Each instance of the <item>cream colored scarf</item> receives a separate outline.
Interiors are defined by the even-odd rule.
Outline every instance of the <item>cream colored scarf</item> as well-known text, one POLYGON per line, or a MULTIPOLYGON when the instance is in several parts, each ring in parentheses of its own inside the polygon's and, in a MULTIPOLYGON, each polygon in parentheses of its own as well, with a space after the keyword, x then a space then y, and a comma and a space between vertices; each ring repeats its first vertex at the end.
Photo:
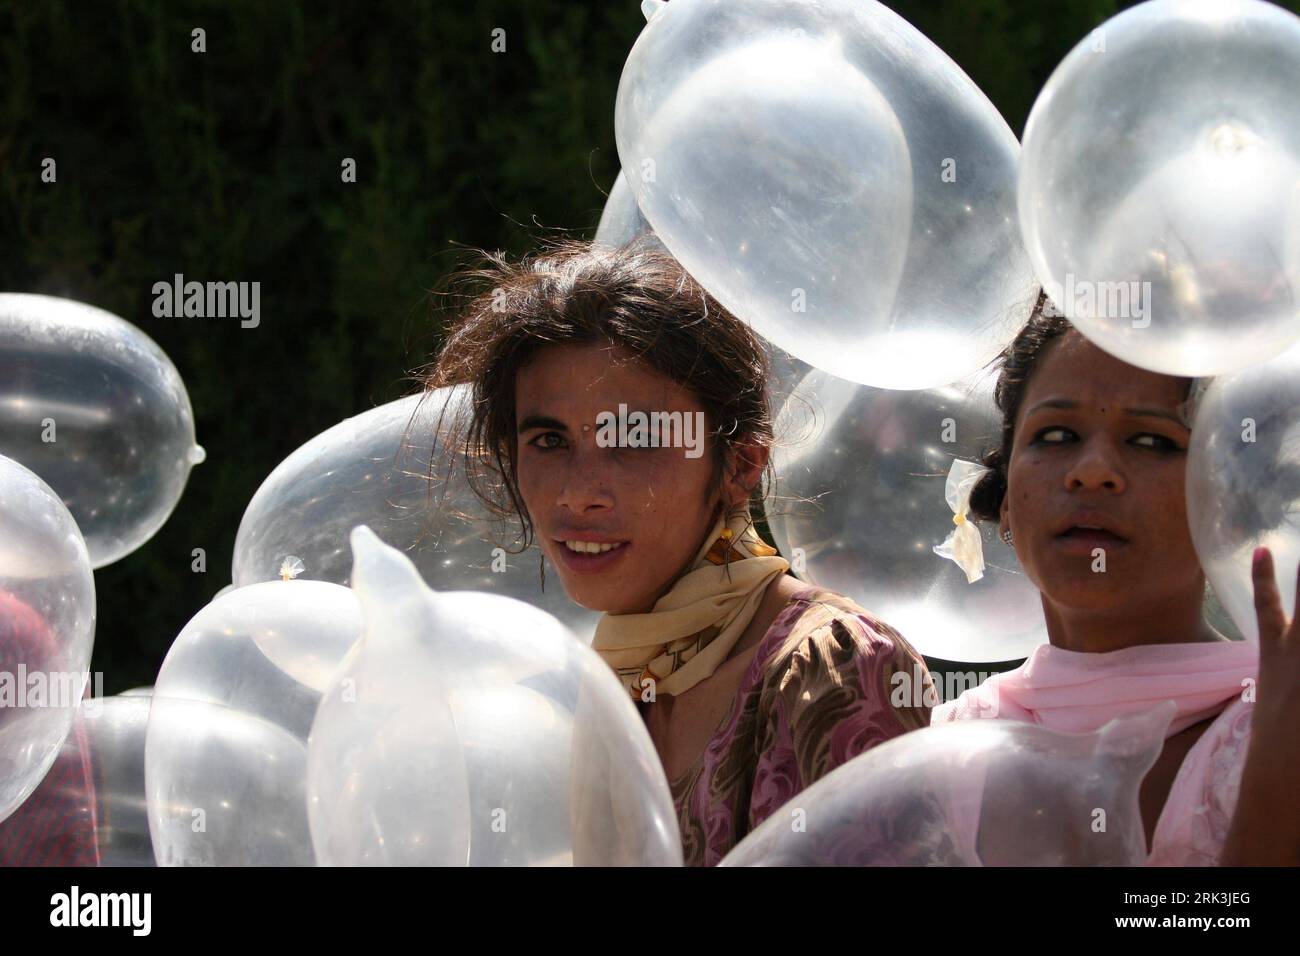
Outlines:
POLYGON ((752 619, 769 583, 788 569, 790 564, 756 534, 747 508, 717 519, 691 566, 656 603, 650 613, 605 614, 599 619, 592 645, 638 701, 650 687, 654 694, 681 694, 709 676, 726 659, 752 619))

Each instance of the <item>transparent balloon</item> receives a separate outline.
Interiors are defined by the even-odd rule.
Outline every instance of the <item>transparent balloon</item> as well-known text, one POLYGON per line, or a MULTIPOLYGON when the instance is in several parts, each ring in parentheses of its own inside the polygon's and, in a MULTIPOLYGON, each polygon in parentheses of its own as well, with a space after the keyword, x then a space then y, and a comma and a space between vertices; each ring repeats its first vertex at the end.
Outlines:
POLYGON ((1208 580, 1242 635, 1257 642, 1259 636, 1251 575, 1252 555, 1256 547, 1265 546, 1272 550, 1281 599, 1288 619, 1296 613, 1295 580, 1300 558, 1300 345, 1270 361, 1233 374, 1213 379, 1197 398, 1188 456, 1186 491, 1188 517, 1193 543, 1208 580))
POLYGON ((813 369, 798 386, 777 417, 773 458, 777 481, 767 503, 768 521, 775 543, 802 579, 847 595, 899 631, 924 655, 962 662, 1007 661, 1024 657, 1047 639, 1040 594, 1021 569, 1013 549, 1004 544, 991 523, 979 527, 985 563, 984 577, 971 584, 959 566, 932 553, 953 528, 953 512, 945 500, 945 480, 954 458, 977 462, 986 447, 1000 440, 1000 420, 992 399, 993 377, 987 373, 938 389, 906 392, 876 389, 841 380, 823 371, 813 369))
MULTIPOLYGON (((615 249, 644 245, 659 251, 668 252, 652 230, 637 206, 635 196, 626 181, 625 174, 621 170, 610 192, 593 244, 615 249)), ((769 359, 771 370, 769 394, 772 407, 776 410, 811 367, 806 363, 763 338, 762 343, 769 359)))
POLYGON ((117 697, 85 699, 78 711, 74 727, 40 786, 14 815, 0 825, 0 862, 11 865, 154 866, 145 795, 145 746, 150 704, 149 697, 117 697))
POLYGON ((152 839, 158 865, 314 865, 307 817, 306 786, 307 738, 323 686, 361 632, 360 608, 351 589, 317 581, 279 581, 251 585, 231 591, 204 607, 182 630, 169 651, 153 688, 146 748, 146 788, 152 839))
POLYGON ((641 243, 658 250, 665 249, 637 207, 635 195, 627 183, 624 173, 620 171, 609 194, 593 243, 597 245, 617 249, 641 243))
POLYGON ((789 398, 813 369, 806 363, 764 339, 762 341, 768 358, 770 373, 768 386, 769 405, 772 415, 776 417, 789 398))
POLYGON ((606 664, 556 619, 525 603, 488 593, 429 591, 411 562, 362 526, 353 533, 354 585, 365 611, 365 637, 349 654, 321 703, 311 732, 308 767, 312 837, 320 862, 335 865, 681 865, 682 853, 671 795, 654 747, 631 701, 606 664))
POLYGON ((1164 732, 1177 708, 1168 700, 1146 712, 1112 720, 1093 734, 1069 734, 1022 722, 982 718, 929 727, 900 736, 859 755, 803 791, 754 830, 723 859, 722 866, 1135 866, 1146 862, 1146 842, 1138 799, 1141 781, 1164 747, 1164 732))
POLYGON ((1300 18, 1272 4, 1250 0, 1153 0, 1126 10, 1097 28, 1071 51, 1042 90, 1026 124, 1019 188, 1019 214, 1024 241, 1040 280, 1058 307, 1098 346, 1132 364, 1167 374, 1194 376, 1230 372, 1277 355, 1300 337, 1300 124, 1293 105, 1300 85, 1300 18))
POLYGON ((0 294, 0 451, 32 469, 60 495, 82 531, 93 568, 103 567, 134 551, 155 534, 176 507, 192 467, 204 459, 204 450, 195 443, 193 416, 187 392, 175 367, 161 349, 138 328, 104 310, 70 300, 31 294, 0 294))
POLYGON ((0 821, 4 820, 36 789, 60 750, 75 717, 77 705, 87 690, 96 616, 95 587, 87 548, 74 519, 54 490, 28 468, 0 454, 0 702, 0 821))
POLYGON ((232 577, 236 587, 283 577, 287 558, 299 561, 298 578, 348 584, 352 570, 347 535, 358 524, 370 526, 381 539, 407 553, 431 587, 480 590, 518 598, 553 613, 589 642, 599 615, 569 600, 555 573, 547 574, 544 589, 540 581, 538 562, 544 560, 536 545, 521 554, 507 554, 501 531, 509 525, 493 519, 467 483, 455 457, 444 455, 438 436, 451 432, 455 416, 463 414, 465 390, 461 387, 412 396, 374 409, 333 426, 294 452, 267 477, 243 514, 235 544, 232 577))
POLYGON ((946 55, 895 13, 873 0, 674 0, 654 13, 624 65, 614 120, 621 165, 639 207, 660 240, 714 296, 776 345, 810 364, 851 381, 898 389, 928 388, 965 377, 992 359, 1012 335, 1035 286, 1014 218, 1018 141, 991 103, 946 55))

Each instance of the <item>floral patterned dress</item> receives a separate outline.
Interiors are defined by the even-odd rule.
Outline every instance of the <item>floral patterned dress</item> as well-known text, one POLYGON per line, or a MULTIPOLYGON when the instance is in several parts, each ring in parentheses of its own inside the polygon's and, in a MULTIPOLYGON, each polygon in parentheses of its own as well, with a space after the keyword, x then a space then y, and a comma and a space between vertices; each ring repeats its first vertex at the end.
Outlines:
POLYGON ((761 640, 728 712, 693 767, 671 784, 687 865, 715 865, 751 830, 803 789, 840 765, 876 745, 908 731, 930 725, 925 688, 931 680, 923 659, 899 633, 841 594, 811 586, 796 591, 761 640), (919 679, 922 686, 918 692, 900 695, 897 689, 919 679), (903 706, 893 707, 890 697, 902 697, 903 706), (907 674, 901 683, 894 675, 907 674))

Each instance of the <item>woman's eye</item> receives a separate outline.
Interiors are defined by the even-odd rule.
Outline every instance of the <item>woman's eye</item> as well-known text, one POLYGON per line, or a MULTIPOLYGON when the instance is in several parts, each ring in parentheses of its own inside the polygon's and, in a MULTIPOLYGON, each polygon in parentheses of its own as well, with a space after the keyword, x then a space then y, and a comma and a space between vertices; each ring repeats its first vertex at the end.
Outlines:
POLYGON ((551 450, 563 447, 563 438, 556 432, 553 431, 540 434, 530 441, 529 444, 541 450, 551 450), (556 439, 557 444, 549 444, 546 439, 556 439))
POLYGON ((1060 427, 1050 427, 1048 428, 1040 429, 1035 436, 1034 441, 1052 444, 1061 443, 1074 434, 1071 430, 1060 427))
POLYGON ((1154 433, 1144 433, 1133 438, 1132 443, 1141 447, 1165 451, 1182 451, 1181 446, 1174 440, 1166 436, 1154 433))

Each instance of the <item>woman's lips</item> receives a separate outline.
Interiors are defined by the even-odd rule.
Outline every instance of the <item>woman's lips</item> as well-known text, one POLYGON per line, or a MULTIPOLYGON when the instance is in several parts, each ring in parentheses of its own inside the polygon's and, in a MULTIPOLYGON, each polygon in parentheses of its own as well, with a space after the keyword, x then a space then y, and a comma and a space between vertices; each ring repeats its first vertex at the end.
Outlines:
POLYGON ((610 550, 599 553, 585 553, 573 551, 562 541, 558 541, 556 550, 563 565, 575 574, 595 574, 602 573, 621 560, 631 546, 631 542, 625 542, 610 550))
POLYGON ((1091 555, 1095 549, 1100 548, 1108 552, 1122 548, 1128 544, 1127 540, 1113 533, 1099 529, 1073 527, 1056 536, 1055 543, 1066 553, 1091 555))

